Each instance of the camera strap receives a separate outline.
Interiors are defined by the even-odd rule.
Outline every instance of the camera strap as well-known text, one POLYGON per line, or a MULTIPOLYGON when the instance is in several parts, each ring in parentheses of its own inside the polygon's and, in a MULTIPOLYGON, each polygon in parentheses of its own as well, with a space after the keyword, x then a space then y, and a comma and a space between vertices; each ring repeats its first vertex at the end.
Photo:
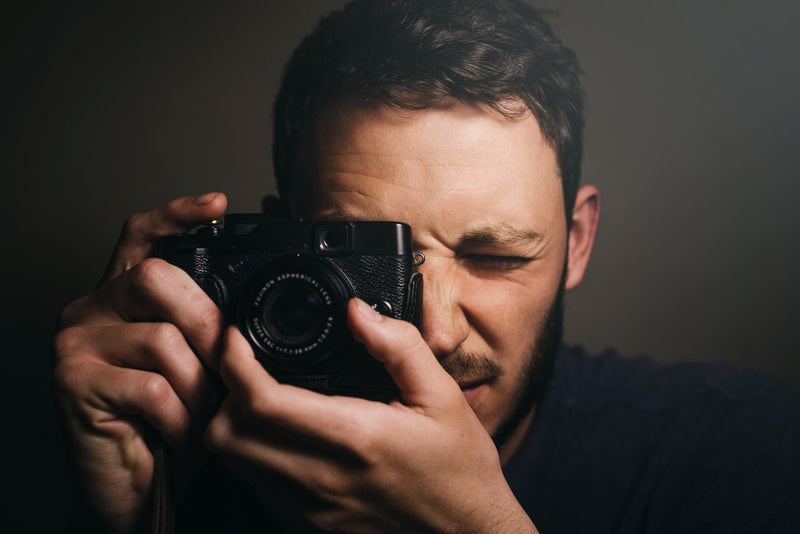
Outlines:
POLYGON ((172 490, 167 462, 167 452, 164 443, 160 440, 155 440, 150 445, 154 460, 153 475, 153 495, 151 534, 172 534, 174 530, 174 507, 172 490))

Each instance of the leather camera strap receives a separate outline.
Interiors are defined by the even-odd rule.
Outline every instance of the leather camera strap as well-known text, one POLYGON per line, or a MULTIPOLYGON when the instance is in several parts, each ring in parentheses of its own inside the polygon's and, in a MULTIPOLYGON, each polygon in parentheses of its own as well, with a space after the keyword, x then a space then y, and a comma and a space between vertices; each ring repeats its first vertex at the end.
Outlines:
POLYGON ((151 534, 174 534, 174 508, 172 488, 170 483, 169 468, 167 464, 167 453, 164 443, 157 439, 151 446, 154 461, 153 482, 153 498, 151 534))

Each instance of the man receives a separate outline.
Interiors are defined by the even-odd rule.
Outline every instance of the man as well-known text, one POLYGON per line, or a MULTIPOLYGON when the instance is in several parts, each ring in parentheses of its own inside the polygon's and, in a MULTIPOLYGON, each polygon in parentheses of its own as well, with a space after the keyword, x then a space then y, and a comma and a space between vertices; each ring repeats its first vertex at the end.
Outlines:
POLYGON ((560 346, 562 294, 580 284, 593 247, 600 197, 594 186, 579 187, 582 124, 578 61, 531 8, 517 1, 357 1, 321 22, 291 58, 276 105, 274 157, 281 201, 266 199, 266 211, 298 219, 403 221, 412 225, 415 250, 425 255, 421 327, 383 317, 356 298, 349 303, 346 316, 353 335, 388 371, 402 394, 391 404, 323 395, 277 382, 257 361, 247 340, 185 272, 151 256, 158 237, 183 231, 223 214, 226 198, 219 193, 179 199, 129 219, 99 289, 67 306, 56 342, 56 390, 71 443, 86 522, 106 532, 145 530, 158 509, 159 441, 167 442, 180 528, 239 532, 279 525, 287 531, 412 532, 660 532, 791 529, 788 503, 797 497, 797 401, 763 380, 715 368, 692 366, 662 369, 643 361, 624 362, 612 357, 593 358, 560 346))

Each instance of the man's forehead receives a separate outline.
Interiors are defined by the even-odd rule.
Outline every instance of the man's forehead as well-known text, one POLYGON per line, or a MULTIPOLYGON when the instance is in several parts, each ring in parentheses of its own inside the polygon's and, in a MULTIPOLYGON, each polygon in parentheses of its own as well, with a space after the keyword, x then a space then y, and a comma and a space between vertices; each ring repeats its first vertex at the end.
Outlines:
MULTIPOLYGON (((480 121, 500 125, 510 126, 516 123, 532 124, 540 138, 542 134, 535 116, 522 101, 516 98, 508 98, 493 106, 479 101, 459 100, 453 97, 445 97, 436 104, 416 109, 412 108, 404 108, 381 102, 372 101, 352 96, 348 96, 329 103, 315 119, 311 129, 312 134, 310 141, 316 145, 320 137, 325 138, 333 131, 340 133, 349 131, 353 128, 361 130, 364 126, 380 127, 391 129, 407 128, 416 124, 430 122, 441 122, 442 116, 454 122, 480 121)), ((442 135, 448 135, 447 131, 441 131, 442 135)))
MULTIPOLYGON (((541 204, 555 199, 561 204, 561 187, 555 155, 542 136, 537 123, 531 115, 510 120, 487 106, 448 102, 434 108, 411 111, 363 105, 341 106, 327 110, 314 129, 314 136, 303 155, 300 176, 290 194, 290 201, 306 218, 314 216, 340 220, 384 218, 394 213, 405 218, 431 216, 438 212, 465 210, 474 218, 481 219, 478 212, 497 211, 481 227, 493 226, 492 236, 510 233, 499 231, 502 224, 512 225, 524 216, 512 212, 542 210, 541 204)), ((471 232, 472 228, 462 227, 463 232, 471 232)))
POLYGON ((555 153, 546 141, 533 114, 527 111, 510 118, 485 104, 464 102, 448 99, 435 106, 417 110, 408 110, 349 99, 327 107, 315 122, 300 157, 300 175, 310 177, 351 165, 360 166, 373 165, 399 171, 403 166, 426 165, 446 165, 465 168, 485 166, 504 167, 525 164, 532 169, 546 165, 548 174, 559 174, 555 153))

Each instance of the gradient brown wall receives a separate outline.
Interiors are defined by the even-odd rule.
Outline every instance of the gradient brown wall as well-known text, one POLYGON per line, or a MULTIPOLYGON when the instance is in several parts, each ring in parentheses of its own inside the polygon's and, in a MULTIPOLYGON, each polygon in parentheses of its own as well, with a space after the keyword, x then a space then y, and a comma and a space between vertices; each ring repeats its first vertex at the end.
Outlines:
MULTIPOLYGON (((551 17, 565 41, 577 51, 584 67, 588 106, 584 182, 597 184, 602 194, 601 227, 587 279, 567 300, 566 339, 598 350, 611 345, 628 355, 646 353, 661 361, 706 360, 759 368, 800 390, 800 355, 797 186, 800 77, 796 64, 800 49, 793 25, 800 13, 794 2, 693 1, 657 2, 571 0, 538 3, 559 13, 551 17)), ((226 191, 232 211, 257 211, 262 194, 271 190, 269 115, 280 71, 292 48, 322 14, 341 1, 298 1, 278 7, 268 2, 131 3, 112 6, 54 2, 10 12, 5 24, 2 144, 0 148, 6 240, 3 258, 3 331, 7 386, 5 446, 13 461, 11 485, 18 511, 28 530, 57 530, 68 509, 63 443, 55 426, 49 395, 49 342, 59 307, 95 286, 125 216, 176 196, 214 190, 226 191), (43 503, 49 511, 43 515, 34 506, 43 503)))

